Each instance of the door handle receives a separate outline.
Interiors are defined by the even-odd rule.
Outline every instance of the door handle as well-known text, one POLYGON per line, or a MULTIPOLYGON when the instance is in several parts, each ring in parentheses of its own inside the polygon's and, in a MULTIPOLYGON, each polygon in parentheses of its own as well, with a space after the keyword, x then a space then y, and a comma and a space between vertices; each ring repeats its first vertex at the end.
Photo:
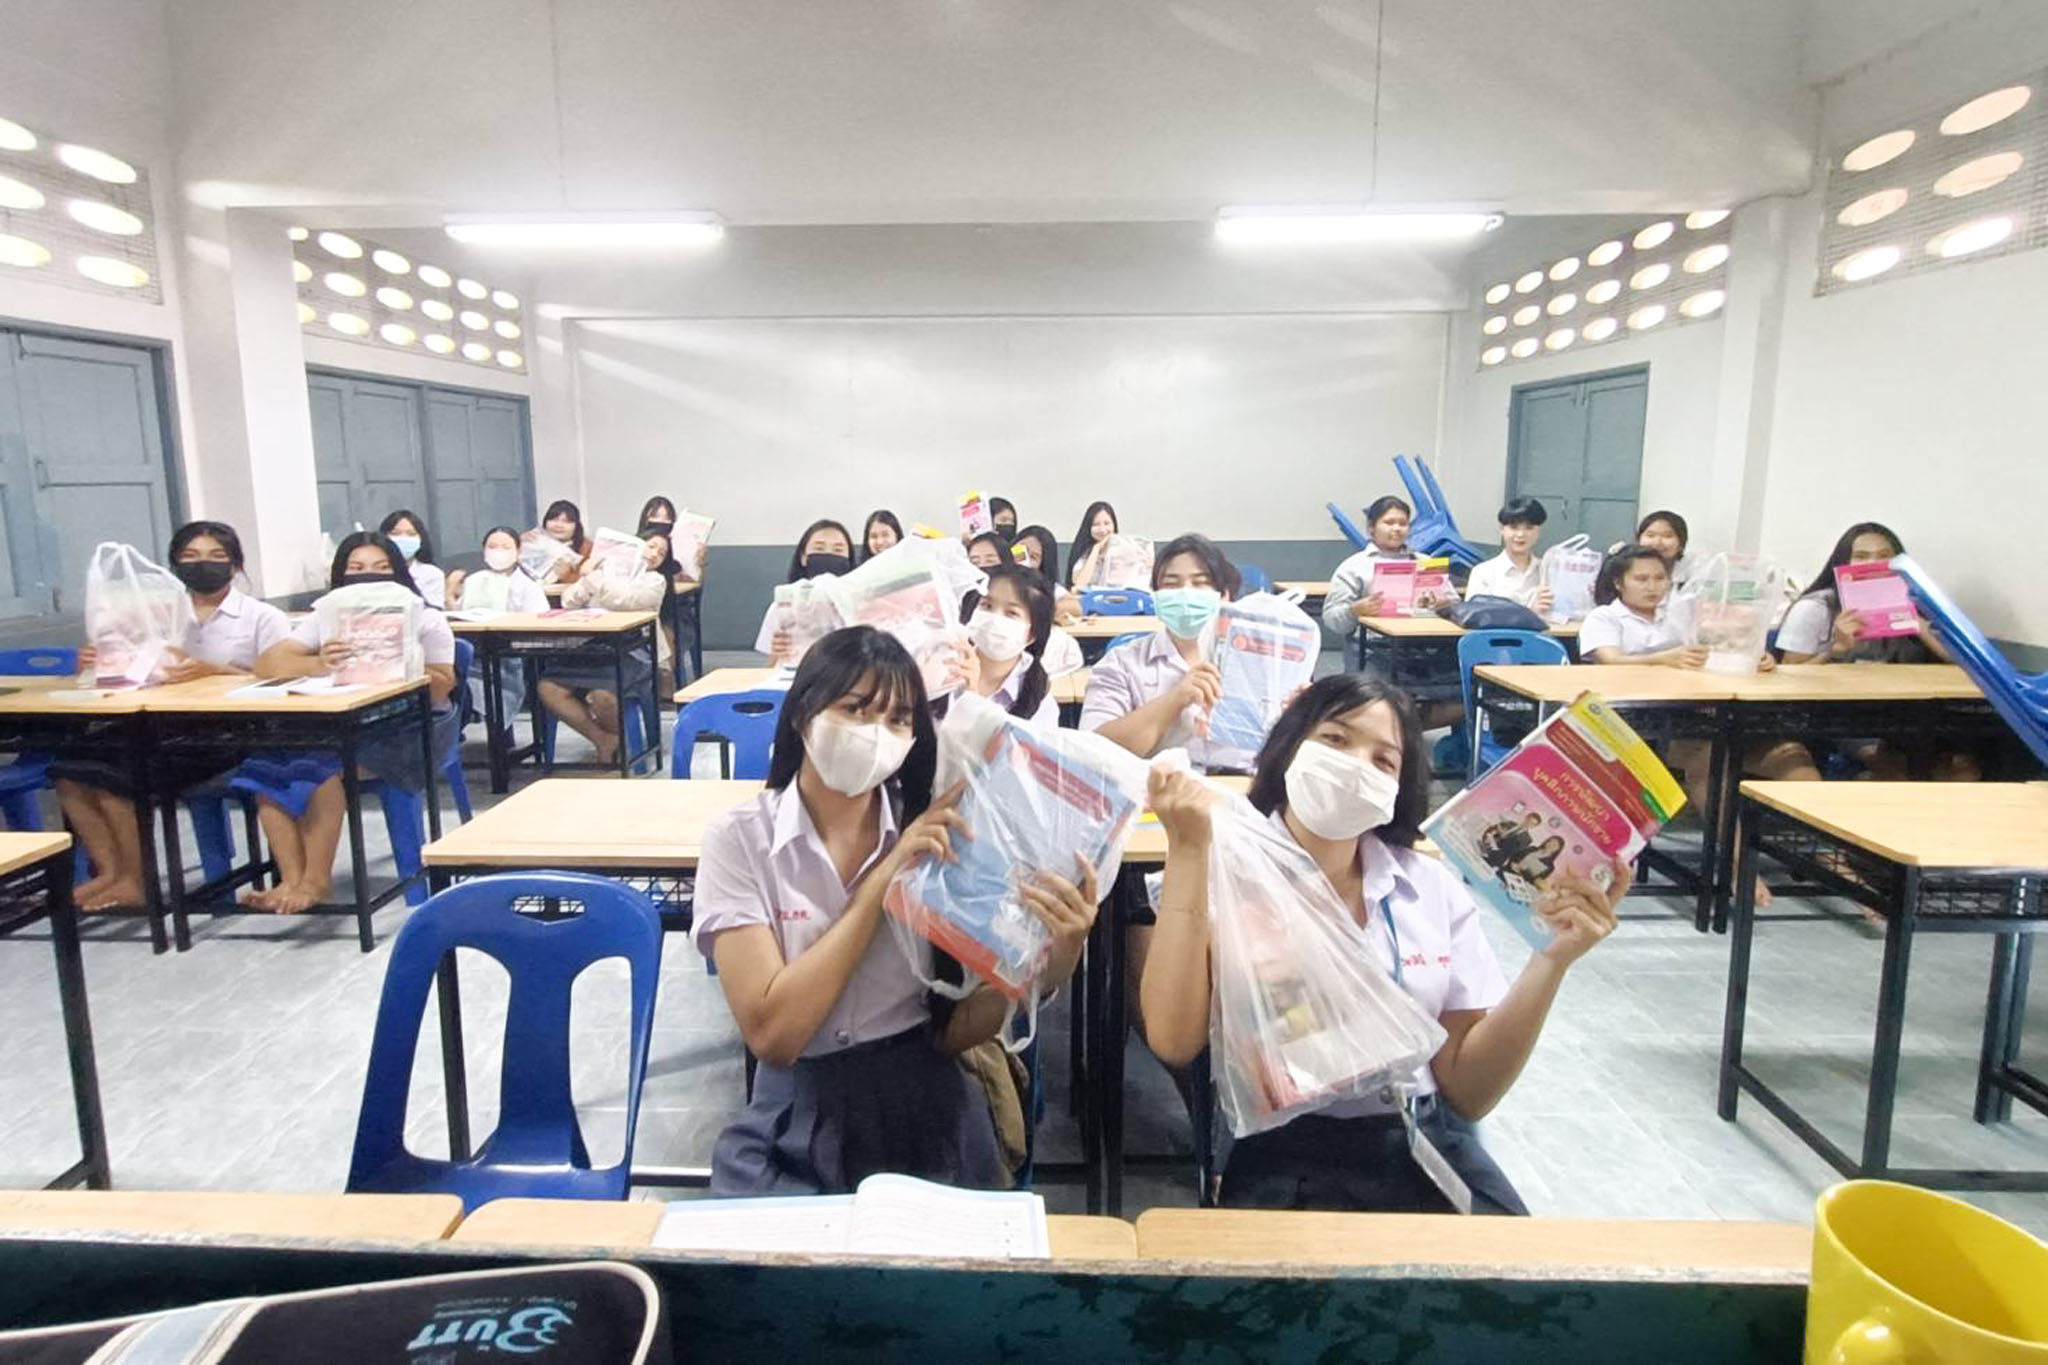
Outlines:
POLYGON ((37 490, 48 489, 50 482, 46 462, 41 458, 35 458, 32 463, 37 490))

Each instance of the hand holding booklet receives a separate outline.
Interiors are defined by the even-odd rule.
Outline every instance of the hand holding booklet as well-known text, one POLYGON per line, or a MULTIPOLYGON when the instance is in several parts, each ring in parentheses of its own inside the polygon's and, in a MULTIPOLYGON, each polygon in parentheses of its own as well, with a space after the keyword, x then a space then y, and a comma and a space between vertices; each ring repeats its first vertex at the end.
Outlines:
POLYGON ((892 1173, 863 1179, 854 1195, 682 1200, 670 1203, 652 1242, 657 1248, 705 1251, 1001 1259, 1049 1257, 1050 1253, 1043 1197, 1032 1193, 962 1190, 892 1173))
POLYGON ((1889 562, 1868 561, 1837 566, 1834 571, 1841 610, 1857 612, 1860 622, 1858 640, 1866 640, 1915 636, 1920 630, 1920 619, 1912 603, 1904 579, 1890 569, 1889 562))

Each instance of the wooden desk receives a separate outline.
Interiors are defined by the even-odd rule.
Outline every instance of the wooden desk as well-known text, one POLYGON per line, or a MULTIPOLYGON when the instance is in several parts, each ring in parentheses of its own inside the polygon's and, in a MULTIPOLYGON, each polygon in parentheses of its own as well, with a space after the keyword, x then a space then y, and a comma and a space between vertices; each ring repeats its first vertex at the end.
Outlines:
POLYGON ((1085 616, 1079 621, 1064 628, 1080 644, 1084 660, 1091 665, 1099 661, 1112 640, 1126 634, 1142 634, 1161 629, 1159 619, 1153 616, 1085 616))
POLYGON ((756 690, 767 686, 778 678, 791 676, 774 667, 721 667, 707 672, 676 692, 673 699, 679 708, 707 696, 724 695, 756 690))
POLYGON ((1204 1209, 1154 1208, 1136 1219, 1138 1253, 1141 1258, 1195 1265, 1388 1266, 1454 1266, 1498 1269, 1503 1279, 1591 1268, 1694 1272, 1758 1272, 1805 1278, 1811 1262, 1812 1232, 1797 1224, 1761 1222, 1593 1220, 1204 1209))
POLYGON ((1862 703, 1982 700, 1982 692, 1961 668, 1947 663, 1923 664, 1794 664, 1781 666, 1769 672, 1731 677, 1735 701, 1748 703, 1797 702, 1862 703))
POLYGON ((658 686, 659 620, 654 611, 599 611, 596 615, 508 613, 480 622, 450 621, 452 630, 476 644, 485 702, 486 740, 492 793, 507 791, 512 767, 528 758, 545 759, 539 698, 529 695, 534 738, 525 748, 512 747, 512 717, 505 714, 502 672, 508 660, 610 664, 614 687, 622 708, 628 706, 628 677, 634 670, 632 655, 643 650, 647 666, 643 742, 638 751, 622 741, 613 764, 557 764, 546 758, 545 770, 551 773, 558 767, 614 766, 622 778, 631 778, 636 767, 651 756, 655 770, 660 770, 662 742, 658 686))
POLYGON ((106 1137, 72 885, 71 835, 63 832, 0 832, 0 937, 45 919, 49 922, 81 1157, 49 1183, 51 1190, 82 1183, 100 1190, 111 1184, 106 1137))
POLYGON ((1546 705, 1566 705, 1583 693, 1591 690, 1613 705, 1709 705, 1733 699, 1737 692, 1736 681, 1729 676, 1654 664, 1576 665, 1479 665, 1473 669, 1475 689, 1480 682, 1546 705))
POLYGON ((200 714, 233 716, 306 714, 333 715, 357 711, 426 689, 424 677, 326 694, 294 694, 278 691, 252 698, 229 695, 260 680, 244 676, 209 676, 186 684, 146 689, 137 694, 143 710, 154 715, 181 715, 200 714))
MULTIPOLYGON (((1451 621, 1433 614, 1410 617, 1373 617, 1360 622, 1367 632, 1395 639, 1457 639, 1468 632, 1464 628, 1451 621)), ((1580 628, 1580 622, 1572 621, 1547 626, 1547 633, 1560 639, 1576 639, 1580 628)))
MULTIPOLYGON (((666 1206, 661 1201, 639 1200, 612 1202, 535 1199, 499 1199, 473 1212, 450 1237, 457 1243, 499 1245, 582 1246, 628 1249, 650 1247, 666 1206)), ((1137 1256, 1136 1229, 1122 1219, 1089 1216, 1049 1215, 1047 1221, 1052 1257, 1064 1260, 1131 1260, 1137 1256)))
POLYGON ((704 832, 713 818, 761 792, 763 783, 752 780, 653 781, 627 784, 600 783, 558 778, 537 781, 426 846, 422 856, 438 889, 458 876, 525 868, 651 873, 694 868, 704 832))
POLYGON ((1331 585, 1330 580, 1274 580, 1273 587, 1275 592, 1282 593, 1293 591, 1299 591, 1305 600, 1326 598, 1331 585))
POLYGON ((1912 940, 1919 933, 1980 933, 1995 939, 1973 1114, 1978 1123, 2009 1120, 2014 1097, 2048 1115, 2048 1081, 2019 1067, 2026 992, 2034 940, 2048 929, 2048 787, 2034 783, 1840 783, 1744 782, 1730 934, 1730 964, 1717 1110, 1724 1120, 1735 1118, 1739 1095, 1745 1090, 1843 1175, 1976 1190, 2048 1190, 2048 1171, 1896 1169, 1889 1158, 1912 940), (1743 1064, 1747 993, 1756 922, 1754 885, 1759 853, 1766 853, 1826 890, 1868 906, 1884 917, 1885 934, 1860 1158, 1853 1157, 1743 1064))
POLYGON ((437 1241, 446 1238, 461 1220, 461 1200, 450 1194, 356 1194, 322 1195, 250 1193, 91 1191, 41 1192, 0 1191, 0 1234, 35 1229, 152 1234, 239 1235, 396 1242, 437 1241))
MULTIPOLYGON (((1050 678, 1049 696, 1062 708, 1072 707, 1077 708, 1083 703, 1092 672, 1090 668, 1084 667, 1068 673, 1050 678)), ((1062 723, 1066 723, 1063 715, 1062 723)))

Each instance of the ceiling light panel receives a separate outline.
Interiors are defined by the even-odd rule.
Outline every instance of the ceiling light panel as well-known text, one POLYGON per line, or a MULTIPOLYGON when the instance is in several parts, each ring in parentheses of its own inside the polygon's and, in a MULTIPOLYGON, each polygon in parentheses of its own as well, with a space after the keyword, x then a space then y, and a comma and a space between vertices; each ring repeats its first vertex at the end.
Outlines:
POLYGON ((294 240, 294 272, 298 285, 300 318, 305 332, 331 340, 345 338, 372 350, 422 352, 490 369, 524 371, 524 347, 512 345, 526 334, 520 295, 486 276, 456 276, 440 265, 417 259, 355 233, 309 227, 294 240))
POLYGON ((0 255, 0 272, 33 272, 42 283, 155 304, 162 302, 150 185, 143 168, 116 150, 69 140, 62 130, 41 128, 0 116, 0 235, 11 243, 0 255))

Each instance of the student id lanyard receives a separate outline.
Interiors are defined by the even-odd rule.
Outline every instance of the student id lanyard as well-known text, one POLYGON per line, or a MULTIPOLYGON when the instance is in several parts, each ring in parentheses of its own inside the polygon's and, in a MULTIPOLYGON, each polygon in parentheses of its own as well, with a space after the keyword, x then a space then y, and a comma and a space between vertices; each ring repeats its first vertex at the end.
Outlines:
MULTIPOLYGON (((1389 1099, 1397 1092, 1411 1158, 1460 1214, 1472 1214, 1473 1202, 1470 1188, 1419 1126, 1415 1117, 1415 1088, 1409 1085, 1396 1092, 1390 1086, 1389 1099)), ((1380 907, 1391 946, 1393 975, 1396 984, 1405 988, 1403 957, 1398 931, 1388 898, 1382 897, 1380 907)))

